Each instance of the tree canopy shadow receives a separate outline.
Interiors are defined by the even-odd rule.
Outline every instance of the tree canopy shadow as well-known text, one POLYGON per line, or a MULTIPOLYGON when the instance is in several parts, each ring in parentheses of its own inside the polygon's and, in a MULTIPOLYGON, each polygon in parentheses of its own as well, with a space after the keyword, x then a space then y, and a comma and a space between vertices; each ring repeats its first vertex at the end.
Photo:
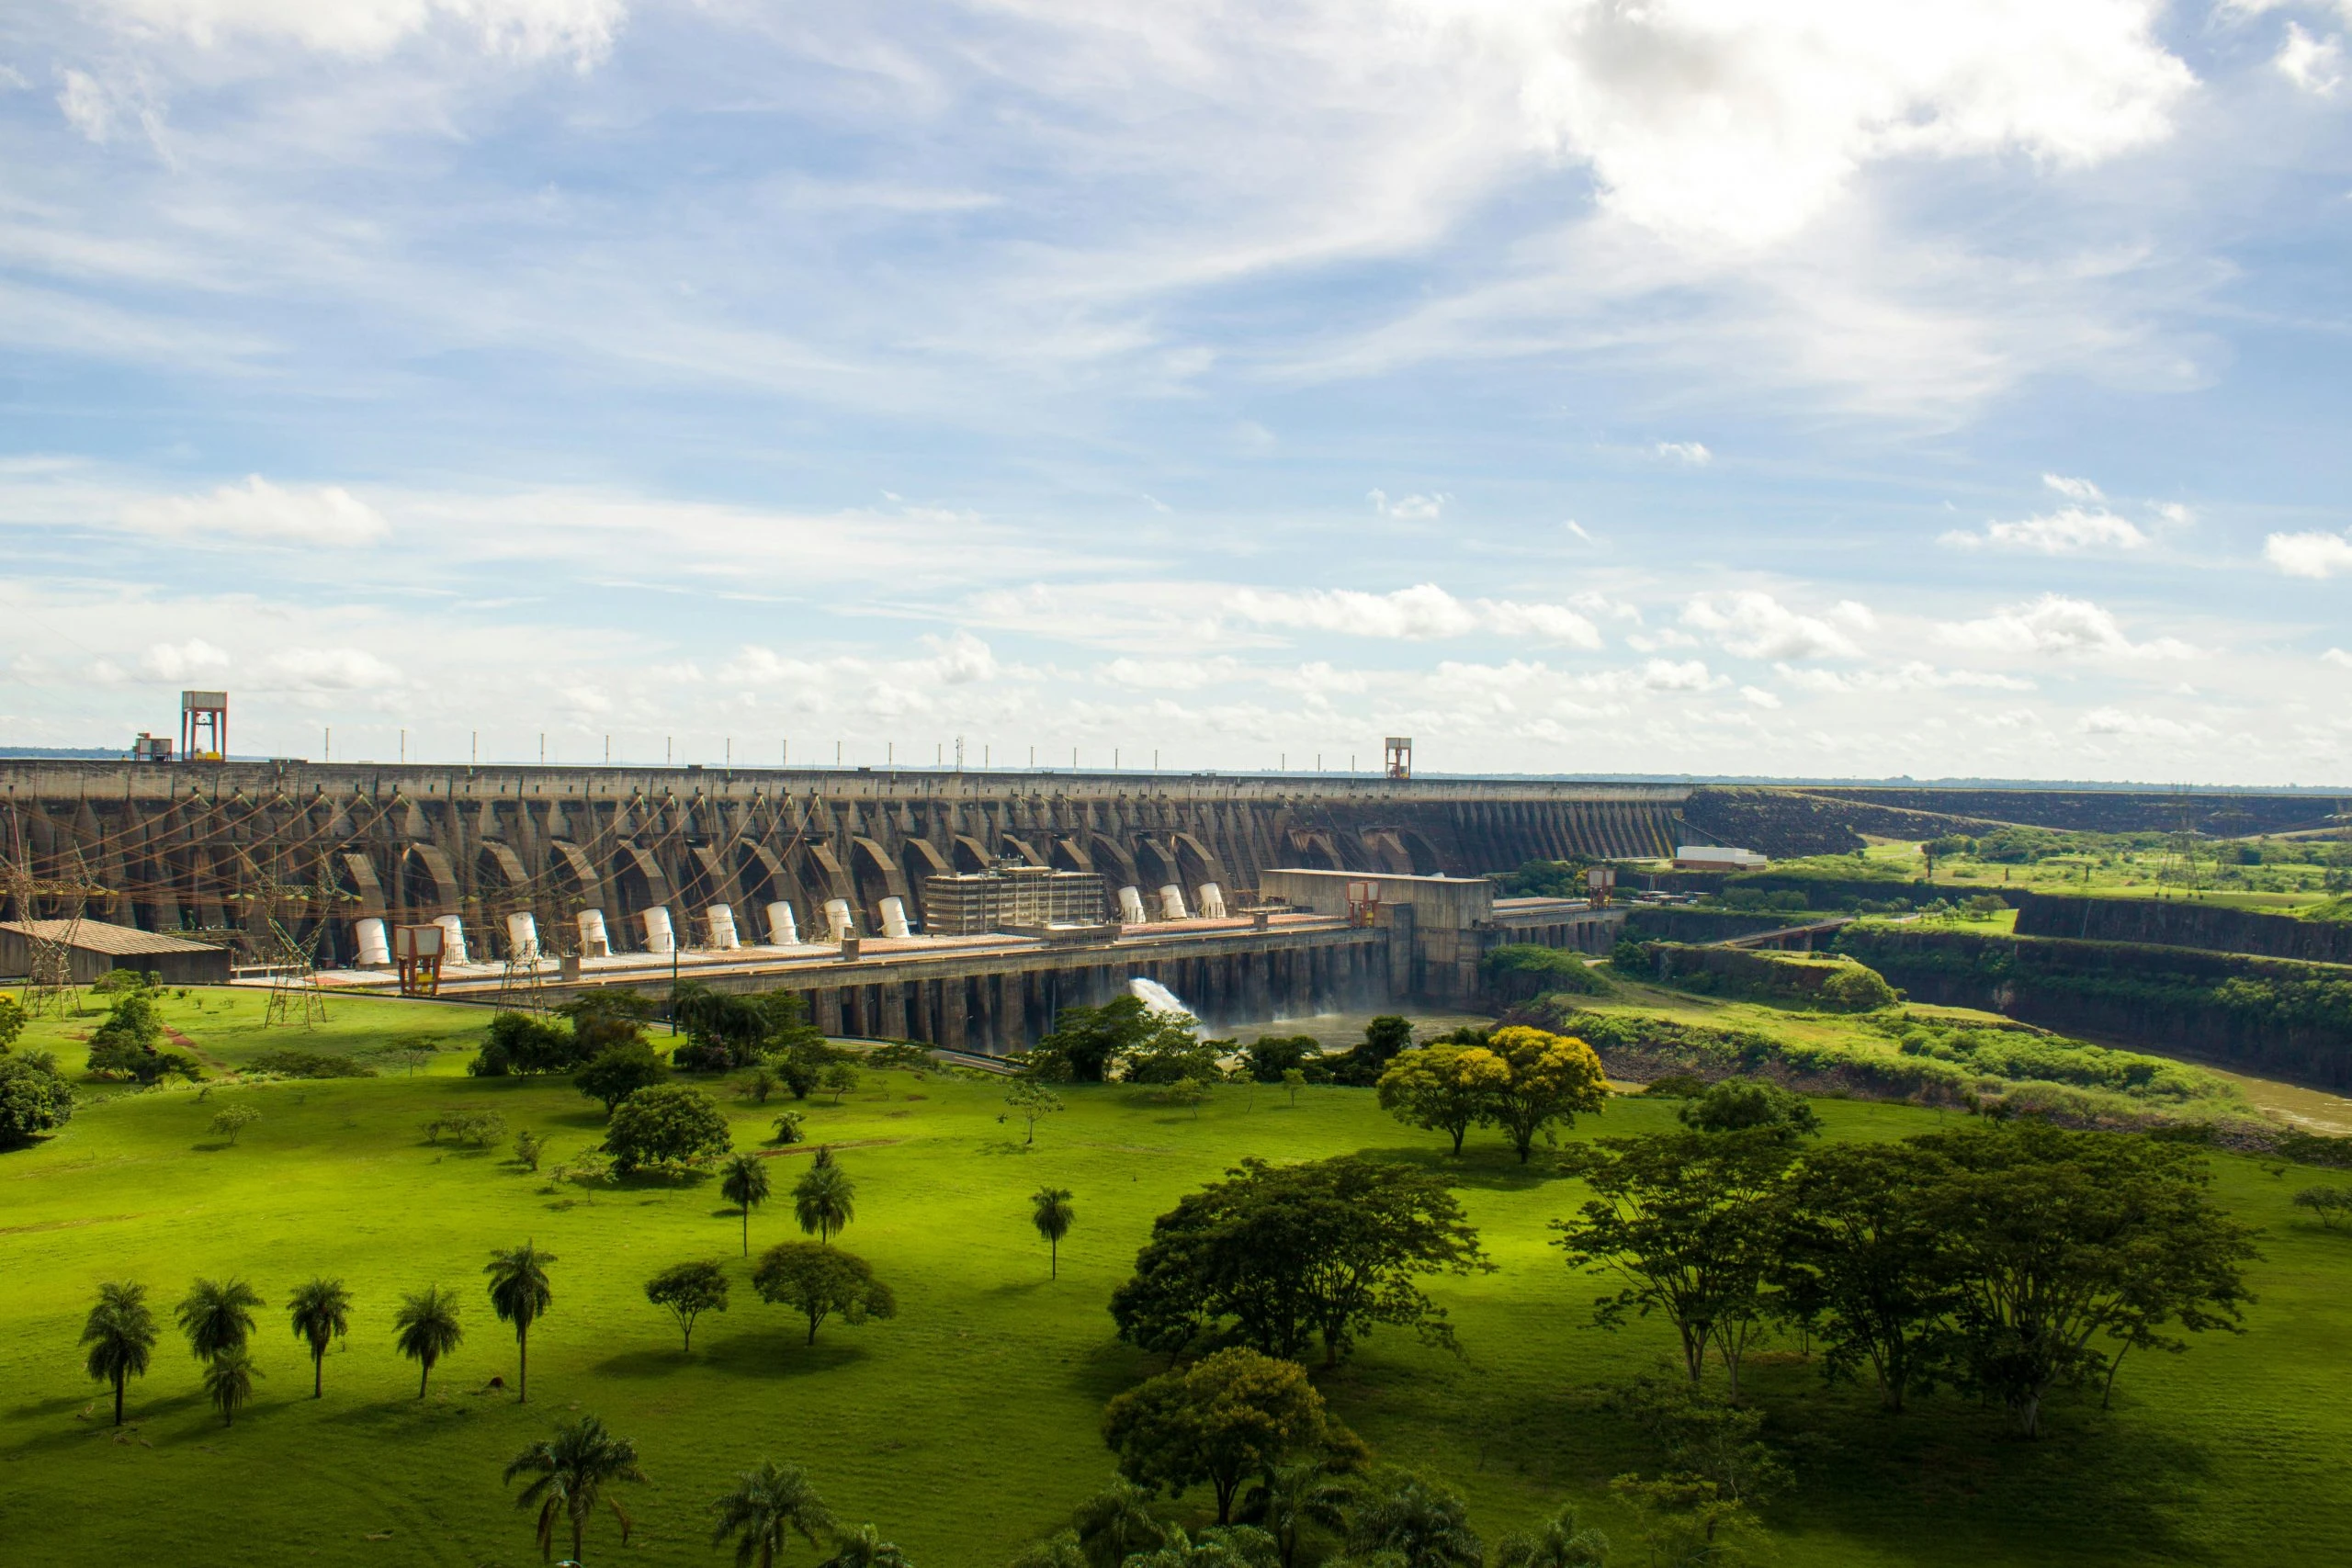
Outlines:
POLYGON ((784 1321, 780 1317, 775 1325, 714 1338, 699 1355, 711 1367, 733 1376, 779 1381, 832 1372, 856 1366, 868 1359, 868 1351, 851 1341, 853 1337, 871 1329, 828 1323, 813 1346, 805 1343, 805 1320, 784 1321))
POLYGON ((1372 1162, 1411 1166, 1440 1177, 1448 1186, 1501 1191, 1527 1191, 1566 1179, 1549 1150, 1539 1148, 1523 1166, 1508 1147, 1467 1148, 1457 1157, 1443 1146, 1402 1145, 1386 1147, 1364 1147, 1354 1151, 1357 1157, 1372 1162))

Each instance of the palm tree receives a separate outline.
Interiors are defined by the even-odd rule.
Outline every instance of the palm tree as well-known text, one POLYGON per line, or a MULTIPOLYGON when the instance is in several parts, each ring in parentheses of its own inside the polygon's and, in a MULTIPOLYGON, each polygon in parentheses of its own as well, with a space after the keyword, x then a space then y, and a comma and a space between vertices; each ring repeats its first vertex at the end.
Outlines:
POLYGON ((910 1568, 906 1556, 897 1545, 883 1540, 874 1525, 866 1523, 851 1531, 838 1532, 835 1539, 836 1549, 832 1555, 818 1564, 816 1568, 910 1568))
POLYGON ((314 1364, 314 1399, 322 1396, 322 1363, 332 1340, 346 1334, 351 1303, 349 1293, 339 1280, 315 1279, 296 1288, 287 1303, 294 1336, 307 1343, 314 1364))
POLYGON ((189 1340, 192 1354, 198 1359, 210 1359, 245 1346, 254 1327, 253 1311, 265 1303, 252 1286, 234 1277, 221 1282, 198 1278, 175 1311, 177 1323, 189 1340))
POLYGON ((1365 1504, 1352 1517, 1347 1545, 1351 1555, 1396 1554, 1402 1568, 1481 1568, 1484 1546, 1466 1522, 1466 1506, 1459 1497, 1408 1474, 1392 1493, 1365 1504))
POLYGON ((421 1292, 405 1293, 395 1316, 396 1344, 401 1354, 422 1364, 419 1399, 425 1397, 430 1373, 437 1360, 461 1344, 463 1334, 456 1299, 435 1285, 421 1292))
POLYGON ((525 1472, 537 1476, 516 1498, 517 1507, 539 1506, 536 1538, 545 1558, 551 1557, 554 1529, 559 1517, 569 1522, 572 1562, 581 1562, 584 1525, 602 1499, 621 1524, 623 1546, 627 1545, 633 1523, 616 1499, 602 1497, 604 1487, 616 1482, 644 1483, 633 1441, 612 1435, 596 1416, 585 1415, 573 1421, 559 1424, 552 1437, 524 1450, 506 1468, 502 1478, 505 1483, 525 1472))
POLYGON ((751 1208, 764 1202, 771 1194, 771 1179, 767 1162, 754 1156, 738 1153, 724 1167, 720 1190, 726 1200, 741 1206, 743 1219, 743 1255, 748 1257, 748 1218, 751 1208))
POLYGON ((80 1342, 90 1347, 85 1366, 92 1379, 112 1383, 116 1426, 123 1425, 126 1380, 145 1374, 159 1330, 145 1302, 145 1286, 128 1282, 108 1282, 99 1285, 97 1300, 88 1314, 80 1342))
POLYGON ((1091 1568, 1118 1568, 1131 1556, 1154 1551, 1166 1543, 1172 1527, 1163 1524, 1147 1506, 1153 1494, 1121 1478, 1078 1506, 1072 1514, 1072 1526, 1079 1546, 1091 1568))
POLYGON ((1506 1536, 1498 1547, 1494 1561, 1497 1568, 1603 1568, 1610 1549, 1606 1536, 1595 1529, 1578 1529, 1572 1507, 1564 1507, 1532 1536, 1516 1534, 1506 1536))
POLYGON ((251 1400, 254 1381, 264 1376, 242 1345, 215 1354, 207 1364, 202 1382, 209 1403, 224 1416, 224 1426, 233 1426, 233 1411, 251 1400))
POLYGON ((498 1318, 514 1325, 518 1346, 518 1403, 527 1402, 527 1337, 531 1325, 551 1304, 551 1290, 546 1269, 559 1259, 553 1255, 539 1251, 528 1241, 520 1248, 494 1251, 484 1271, 492 1277, 489 1293, 498 1318))
POLYGON ((836 1524, 800 1469, 763 1459, 756 1468, 740 1473, 732 1490, 711 1504, 717 1520, 712 1538, 714 1547, 734 1540, 736 1568, 775 1568, 787 1548, 790 1536, 797 1533, 813 1548, 818 1544, 818 1532, 834 1530, 836 1524))
POLYGON ((1346 1530, 1346 1510, 1354 1501, 1354 1490, 1347 1481, 1332 1474, 1322 1461, 1313 1460, 1275 1467, 1255 1484, 1243 1500, 1238 1517, 1268 1531, 1278 1543, 1282 1568, 1293 1568, 1306 1528, 1317 1525, 1339 1534, 1346 1530))
POLYGON ((1057 1243, 1069 1233, 1074 1220, 1073 1195, 1069 1190, 1043 1186, 1033 1196, 1033 1222, 1039 1234, 1049 1242, 1049 1278, 1057 1279, 1057 1243))
POLYGON ((817 1234, 824 1244, 854 1219, 854 1182, 831 1156, 830 1148, 820 1146, 817 1159, 795 1185, 794 1193, 797 1222, 805 1233, 817 1234))

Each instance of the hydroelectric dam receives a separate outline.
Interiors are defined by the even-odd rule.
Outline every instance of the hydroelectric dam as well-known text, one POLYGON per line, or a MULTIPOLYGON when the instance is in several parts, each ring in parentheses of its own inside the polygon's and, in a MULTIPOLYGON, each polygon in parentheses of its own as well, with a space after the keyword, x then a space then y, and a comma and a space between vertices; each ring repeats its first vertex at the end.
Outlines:
POLYGON ((327 988, 392 989, 390 947, 403 931, 437 925, 446 942, 438 995, 499 1001, 526 984, 535 1000, 616 984, 665 995, 673 976, 728 989, 799 990, 827 1030, 999 1051, 1034 1041, 1061 1007, 1103 999, 1139 976, 1165 984, 1213 1025, 1413 999, 1458 1004, 1475 991, 1478 954, 1503 941, 1602 950, 1619 916, 1576 900, 1498 898, 1483 875, 1536 858, 1668 855, 1683 828, 1683 786, 1504 779, 1005 771, 480 766, 0 760, 0 852, 16 870, 0 919, 81 919, 220 943, 242 964, 268 965, 299 950, 327 988))

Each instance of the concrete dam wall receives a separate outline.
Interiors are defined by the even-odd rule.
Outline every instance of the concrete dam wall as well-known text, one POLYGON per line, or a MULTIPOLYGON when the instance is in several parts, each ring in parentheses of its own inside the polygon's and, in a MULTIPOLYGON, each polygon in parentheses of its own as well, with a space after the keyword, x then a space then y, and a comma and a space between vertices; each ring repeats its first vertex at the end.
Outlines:
POLYGON ((147 931, 196 932, 265 953, 272 918, 333 964, 358 962, 357 925, 371 918, 394 925, 460 917, 473 957, 499 956, 509 915, 530 913, 550 950, 568 942, 581 910, 601 910, 616 952, 647 947, 646 915, 662 910, 682 942, 699 943, 716 906, 750 942, 766 937, 770 905, 789 902, 803 931, 820 930, 827 901, 844 901, 857 931, 881 932, 890 897, 921 924, 927 877, 983 870, 1001 861, 1102 874, 1109 889, 1173 887, 1194 908, 1206 884, 1237 900, 1277 866, 1394 874, 1475 875, 1539 858, 1670 853, 1684 787, 1498 780, 1088 773, 406 766, 283 762, 153 764, 0 760, 0 859, 28 862, 37 878, 96 889, 84 898, 45 894, 9 919, 85 912, 147 931))

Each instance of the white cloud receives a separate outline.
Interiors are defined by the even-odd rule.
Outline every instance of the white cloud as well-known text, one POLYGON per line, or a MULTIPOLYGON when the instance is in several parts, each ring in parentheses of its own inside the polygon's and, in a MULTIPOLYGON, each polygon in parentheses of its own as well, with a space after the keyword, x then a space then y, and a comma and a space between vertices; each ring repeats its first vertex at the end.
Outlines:
POLYGON ((993 679, 1000 673, 1000 664, 987 643, 960 629, 945 638, 927 635, 921 640, 933 651, 928 665, 941 682, 952 685, 993 679))
POLYGON ((1392 500, 1381 490, 1375 489, 1368 492, 1367 498, 1380 515, 1406 521, 1432 521, 1439 518, 1451 497, 1442 492, 1435 494, 1411 494, 1392 500))
POLYGON ((1869 609, 1852 601, 1841 602, 1826 618, 1801 614, 1787 607, 1770 594, 1756 590, 1725 594, 1696 596, 1687 604, 1681 617, 1684 623, 1712 635, 1727 651, 1747 659, 1785 660, 1860 656, 1861 649, 1847 631, 1869 629, 1875 622, 1869 609))
POLYGON ((134 531, 183 539, 224 538, 244 542, 333 547, 373 544, 390 536, 390 525, 382 513, 339 486, 286 490, 254 474, 243 486, 224 485, 207 495, 136 501, 121 508, 120 523, 134 531))
POLYGON ((1656 444, 1654 450, 1658 457, 1695 467, 1704 466, 1712 461, 1713 454, 1703 444, 1697 442, 1677 442, 1660 441, 1656 444))
POLYGON ((1805 689, 1830 694, 1883 693, 1976 688, 2014 691, 2037 690, 2034 682, 2010 674, 1963 670, 1940 670, 1923 661, 1908 661, 1890 669, 1840 671, 1781 664, 1775 667, 1782 679, 1805 689))
POLYGON ((2104 510, 2091 511, 2071 505, 2054 513, 2017 521, 1989 523, 1980 534, 1957 529, 1941 535, 1939 542, 1952 547, 2021 551, 2052 555, 2081 553, 2101 549, 2137 549, 2149 544, 2148 536, 2134 525, 2104 510))
POLYGON ((2179 721, 2158 715, 2138 713, 2105 705, 2084 716, 2077 723, 2078 730, 2087 735, 2181 740, 2210 736, 2214 733, 2210 727, 2199 723, 2179 721))
POLYGON ((1740 688, 1740 694, 1748 702, 1757 706, 1770 710, 1776 710, 1783 707, 1782 699, 1777 694, 1768 690, 1751 685, 1745 685, 1740 688))
POLYGON ((2194 522, 2196 513, 2189 507, 2180 502, 2160 502, 2154 509, 2160 521, 2168 525, 2177 527, 2187 527, 2194 522))
POLYGON ((260 671, 262 689, 318 692, 386 690, 402 685, 401 671, 385 660, 361 649, 290 647, 280 649, 263 661, 260 671))
POLYGON ((2319 656, 2323 661, 2342 668, 2352 669, 2352 653, 2342 649, 2331 647, 2319 656))
POLYGON ((2316 39, 2295 21, 2288 22, 2284 40, 2273 62, 2276 69, 2298 88, 2319 96, 2332 96, 2343 83, 2343 51, 2340 38, 2316 39))
POLYGON ((1885 157, 1970 155, 2016 150, 2053 164, 2089 164, 2168 134, 2172 109, 2195 83, 2188 69, 2156 40, 2157 0, 2110 0, 2092 5, 2006 3, 1927 6, 1787 0, 1668 0, 1638 6, 1566 3, 1476 8, 1430 0, 1435 16, 1482 16, 1517 36, 1528 78, 1521 97, 1541 135, 1592 164, 1606 207, 1647 227, 1752 244, 1776 240, 1809 221, 1836 199, 1862 164, 1885 157))
POLYGON ((2042 477, 2042 483, 2048 488, 2078 503, 2102 503, 2106 498, 2098 487, 2088 479, 2045 473, 2042 477))
POLYGON ((1099 672, 1101 679, 1115 685, 1146 690, 1193 690, 1235 680, 1241 671, 1238 661, 1224 656, 1199 660, 1121 657, 1104 663, 1099 672))
POLYGON ((567 54, 584 65, 605 57, 627 13, 626 0, 98 0, 101 5, 137 29, 176 33, 209 50, 234 38, 288 42, 322 52, 356 57, 381 57, 413 37, 442 27, 476 38, 485 52, 523 61, 567 54))
POLYGON ((156 681, 174 682, 192 680, 227 668, 232 660, 226 651, 197 637, 178 644, 159 643, 151 645, 139 663, 141 673, 156 681))
POLYGON ((1939 625, 1936 635, 1949 644, 1993 652, 2057 657, 2111 656, 2136 659, 2176 659, 2194 657, 2199 651, 2181 640, 2167 637, 2139 643, 2132 642, 2112 614, 2094 603, 2047 592, 2028 604, 2001 608, 1983 619, 1939 625))
POLYGON ((1277 591, 1242 588, 1225 600, 1226 611, 1251 623, 1362 637, 1418 641, 1466 636, 1478 631, 1590 649, 1601 646, 1600 635, 1589 618, 1565 605, 1483 599, 1464 602, 1433 584, 1425 583, 1383 594, 1346 590, 1277 591))
POLYGON ((2352 536, 2309 532, 2288 534, 2272 534, 2266 538, 2263 558, 2275 569, 2290 576, 2324 580, 2342 571, 2352 570, 2352 536))
POLYGON ((102 145, 108 141, 113 129, 114 107, 109 92, 87 73, 69 68, 62 73, 62 85, 56 99, 68 122, 89 141, 102 145))

